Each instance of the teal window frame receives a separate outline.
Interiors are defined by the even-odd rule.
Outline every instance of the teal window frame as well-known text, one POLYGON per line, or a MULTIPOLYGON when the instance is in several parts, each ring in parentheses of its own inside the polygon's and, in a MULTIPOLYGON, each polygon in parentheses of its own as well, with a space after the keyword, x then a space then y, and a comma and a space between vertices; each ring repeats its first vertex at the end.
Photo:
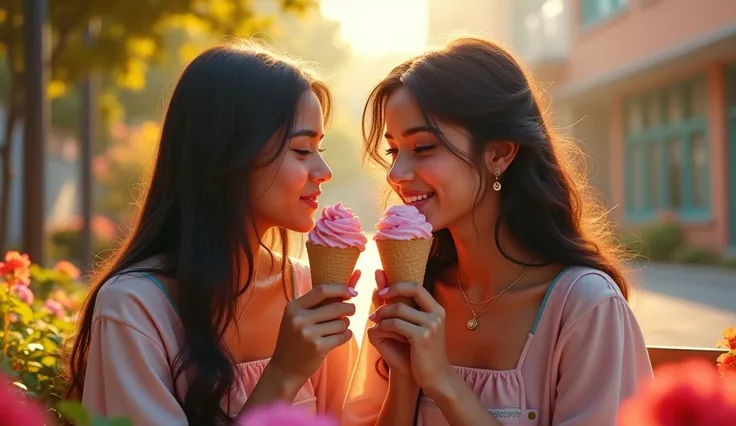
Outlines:
POLYGON ((630 0, 579 0, 580 21, 583 27, 588 27, 593 26, 612 17, 617 15, 628 8, 630 0), (601 6, 601 2, 608 2, 609 6, 608 10, 604 10, 601 6))
POLYGON ((729 204, 730 210, 730 224, 731 228, 730 237, 730 241, 731 245, 736 245, 736 63, 728 66, 726 71, 727 125, 727 143, 729 155, 728 177, 729 187, 728 192, 730 200, 729 204))
POLYGON ((700 116, 692 116, 695 101, 692 90, 699 82, 706 91, 704 95, 707 109, 707 88, 705 76, 699 76, 666 87, 659 90, 631 97, 624 102, 625 150, 624 159, 625 215, 627 222, 648 222, 656 219, 660 211, 667 211, 675 214, 678 220, 685 222, 707 221, 711 219, 711 177, 709 173, 704 174, 702 184, 703 196, 702 205, 696 205, 694 198, 694 166, 690 157, 694 135, 701 134, 706 164, 705 170, 710 170, 711 158, 707 110, 700 116), (671 198, 670 153, 667 146, 673 139, 677 142, 681 155, 679 206, 675 206, 671 198), (666 101, 668 96, 680 96, 682 118, 674 123, 663 119, 667 116, 666 101), (634 154, 637 150, 644 153, 644 170, 637 170, 638 174, 643 177, 642 182, 634 182, 636 164, 634 154), (632 130, 630 108, 639 107, 642 129, 632 130), (659 111, 660 121, 655 125, 650 125, 650 106, 653 101, 659 111), (643 205, 637 205, 635 185, 644 185, 643 205), (657 172, 656 186, 658 205, 654 205, 653 189, 651 183, 654 179, 653 172, 657 172), (653 155, 657 156, 658 170, 651 169, 653 155))

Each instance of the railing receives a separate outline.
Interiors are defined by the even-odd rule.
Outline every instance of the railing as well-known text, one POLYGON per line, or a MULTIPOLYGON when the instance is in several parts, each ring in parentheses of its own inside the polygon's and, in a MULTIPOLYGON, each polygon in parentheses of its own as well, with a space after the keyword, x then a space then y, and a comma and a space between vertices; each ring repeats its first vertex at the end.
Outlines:
POLYGON ((703 359, 711 363, 715 366, 718 358, 722 354, 727 352, 723 349, 699 348, 668 346, 648 346, 648 350, 653 369, 662 365, 674 362, 678 362, 694 358, 703 359))

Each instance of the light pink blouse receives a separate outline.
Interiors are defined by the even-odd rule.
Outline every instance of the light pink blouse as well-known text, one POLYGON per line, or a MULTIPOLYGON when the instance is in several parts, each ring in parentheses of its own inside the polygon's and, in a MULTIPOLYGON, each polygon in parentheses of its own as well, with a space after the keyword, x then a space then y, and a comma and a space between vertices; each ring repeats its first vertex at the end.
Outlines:
MULTIPOLYGON (((183 329, 176 310, 160 282, 153 277, 138 273, 127 273, 114 278, 102 286, 95 305, 91 342, 82 401, 84 406, 96 413, 108 417, 128 417, 138 426, 164 426, 187 425, 186 417, 174 394, 184 397, 187 386, 184 378, 173 384, 174 361, 183 343, 183 329)), ((339 418, 341 413, 348 384, 357 354, 357 344, 354 340, 331 352, 316 374, 305 384, 296 397, 294 403, 313 412, 330 413, 339 418)), ((233 416, 237 415, 257 383, 269 360, 265 359, 235 365, 240 379, 234 392, 223 401, 223 408, 233 416)), ((308 267, 294 260, 294 281, 297 297, 311 289, 311 279, 308 267)))
MULTIPOLYGON (((459 366, 453 367, 492 414, 504 425, 605 426, 614 425, 619 404, 634 392, 637 382, 653 375, 642 332, 633 314, 618 288, 609 276, 597 270, 575 267, 563 271, 551 284, 547 292, 516 368, 508 371, 493 371, 459 366)), ((377 374, 375 368, 379 353, 365 339, 352 381, 342 419, 344 425, 357 426, 374 425, 387 392, 387 382, 377 374)), ((423 397, 420 402, 417 426, 445 426, 449 423, 431 399, 423 397)))

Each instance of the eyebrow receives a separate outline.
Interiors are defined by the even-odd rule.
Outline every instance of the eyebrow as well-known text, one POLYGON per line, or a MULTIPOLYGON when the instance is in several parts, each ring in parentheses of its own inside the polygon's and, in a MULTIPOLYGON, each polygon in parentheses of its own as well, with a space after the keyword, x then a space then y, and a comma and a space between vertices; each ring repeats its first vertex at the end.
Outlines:
MULTIPOLYGON (((424 125, 420 126, 412 127, 401 133, 402 137, 408 137, 415 134, 425 132, 430 133, 436 135, 439 131, 437 128, 424 125)), ((383 136, 387 139, 393 139, 393 135, 387 133, 383 136)))
POLYGON ((324 134, 320 134, 316 131, 307 129, 303 129, 291 133, 287 139, 291 139, 304 136, 312 138, 316 138, 320 139, 320 140, 324 138, 324 134))

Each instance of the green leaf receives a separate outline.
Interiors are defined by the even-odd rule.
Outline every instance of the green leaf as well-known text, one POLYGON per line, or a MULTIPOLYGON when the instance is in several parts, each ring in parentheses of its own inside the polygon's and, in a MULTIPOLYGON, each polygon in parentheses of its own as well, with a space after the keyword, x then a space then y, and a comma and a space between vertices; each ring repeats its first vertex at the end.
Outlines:
POLYGON ((107 426, 134 426, 134 425, 133 421, 127 418, 113 418, 115 419, 110 419, 106 422, 107 426))
POLYGON ((43 364, 40 363, 36 361, 26 361, 26 366, 29 372, 34 373, 38 372, 38 371, 44 367, 43 364))
POLYGON ((73 422, 78 426, 92 426, 91 417, 88 411, 77 401, 61 401, 57 404, 56 408, 63 417, 73 422))
POLYGON ((21 317, 21 321, 26 324, 30 323, 34 317, 34 312, 28 304, 21 302, 17 302, 13 308, 13 311, 21 317))
POLYGON ((57 358, 53 356, 46 356, 41 359, 41 364, 42 364, 47 367, 53 367, 57 365, 57 358))

